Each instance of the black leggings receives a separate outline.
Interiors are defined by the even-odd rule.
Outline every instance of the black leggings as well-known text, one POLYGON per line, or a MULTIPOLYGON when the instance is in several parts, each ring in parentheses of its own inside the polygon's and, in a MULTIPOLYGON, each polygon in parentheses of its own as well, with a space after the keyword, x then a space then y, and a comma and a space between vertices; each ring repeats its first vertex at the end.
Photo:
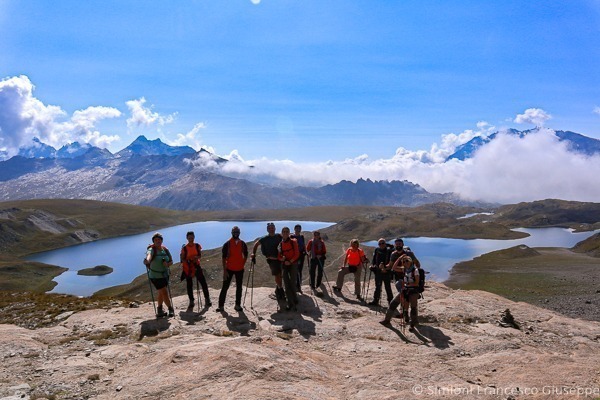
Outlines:
MULTIPOLYGON (((208 302, 210 300, 208 286, 205 278, 202 269, 197 267, 197 271, 196 276, 197 280, 200 284, 206 301, 208 302)), ((186 276, 186 280, 187 292, 190 301, 194 301, 193 276, 186 276)))

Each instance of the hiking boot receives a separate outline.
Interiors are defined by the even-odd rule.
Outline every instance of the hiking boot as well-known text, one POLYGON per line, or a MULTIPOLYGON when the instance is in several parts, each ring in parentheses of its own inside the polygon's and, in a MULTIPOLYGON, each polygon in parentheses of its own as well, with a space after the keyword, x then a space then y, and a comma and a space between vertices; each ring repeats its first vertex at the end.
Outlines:
POLYGON ((220 305, 214 310, 217 312, 224 312, 224 305, 220 305))
POLYGON ((193 309, 195 305, 195 303, 194 299, 190 299, 188 307, 188 310, 193 309))
MULTIPOLYGON (((408 311, 404 311, 403 314, 404 321, 405 323, 409 323, 409 316, 408 311)), ((412 324, 411 325, 412 327, 412 324)))
POLYGON ((237 304, 238 305, 235 305, 234 309, 237 311, 242 311, 243 309, 241 305, 237 304))
POLYGON ((174 309, 173 307, 169 307, 168 310, 168 317, 174 317, 175 313, 174 315, 174 309))
POLYGON ((159 307, 156 316, 158 318, 162 318, 167 316, 167 314, 162 307, 159 307))
POLYGON ((332 286, 332 289, 337 292, 341 292, 342 289, 336 286, 332 286))
POLYGON ((379 301, 374 299, 374 300, 368 303, 366 304, 370 306, 375 306, 379 305, 379 301))
POLYGON ((386 319, 383 320, 379 322, 379 323, 385 326, 389 326, 391 325, 391 321, 386 319))
POLYGON ((356 296, 357 300, 361 301, 365 301, 364 300, 360 294, 357 294, 356 296))
POLYGON ((210 300, 211 299, 205 299, 205 307, 208 308, 212 306, 212 304, 210 300))
POLYGON ((281 288, 277 287, 275 293, 277 300, 284 300, 285 298, 285 293, 283 288, 281 288))

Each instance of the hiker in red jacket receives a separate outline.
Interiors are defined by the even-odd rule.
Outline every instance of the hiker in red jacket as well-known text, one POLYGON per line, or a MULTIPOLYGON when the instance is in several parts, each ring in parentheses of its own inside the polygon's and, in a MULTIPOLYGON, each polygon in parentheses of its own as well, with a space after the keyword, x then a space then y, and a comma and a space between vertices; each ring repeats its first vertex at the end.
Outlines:
POLYGON ((298 302, 296 291, 297 279, 297 264, 300 254, 297 241, 290 237, 290 229, 287 227, 283 227, 281 233, 282 239, 278 247, 279 260, 281 261, 283 279, 288 310, 296 310, 296 306, 298 302))
POLYGON ((186 280, 187 294, 188 294, 189 302, 188 310, 192 310, 194 306, 193 278, 195 277, 202 287, 203 292, 205 299, 205 306, 209 307, 212 305, 210 300, 208 286, 200 264, 201 254, 201 248, 200 244, 194 242, 195 238, 195 235, 193 231, 189 231, 186 235, 188 243, 183 245, 180 254, 180 258, 182 269, 181 280, 186 280))
POLYGON ((232 237, 222 246, 223 285, 219 297, 219 303, 216 312, 224 311, 224 306, 228 289, 232 279, 235 275, 236 283, 236 290, 235 311, 242 311, 241 301, 242 297, 242 288, 244 269, 248 256, 248 248, 246 243, 239 238, 240 234, 240 227, 234 226, 231 232, 232 237))
POLYGON ((326 257, 326 252, 327 252, 325 243, 322 239, 319 231, 316 229, 313 233, 313 239, 309 240, 306 249, 310 258, 310 269, 309 273, 310 279, 310 287, 314 290, 320 287, 322 282, 324 264, 326 257), (316 276, 316 283, 315 280, 315 274, 316 276))

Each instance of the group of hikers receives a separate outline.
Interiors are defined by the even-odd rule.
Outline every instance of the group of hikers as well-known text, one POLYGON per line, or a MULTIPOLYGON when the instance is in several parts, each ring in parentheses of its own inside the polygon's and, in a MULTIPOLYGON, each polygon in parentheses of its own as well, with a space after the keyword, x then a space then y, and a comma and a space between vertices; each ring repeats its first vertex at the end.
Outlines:
MULTIPOLYGON (((251 260, 251 274, 253 274, 258 247, 265 258, 276 286, 273 298, 284 304, 286 310, 297 311, 298 293, 302 293, 301 283, 305 258, 309 257, 309 282, 311 290, 320 297, 323 293, 316 290, 323 287, 324 267, 328 249, 318 230, 312 232, 313 237, 306 243, 300 224, 295 225, 293 235, 288 227, 283 227, 280 233, 276 233, 275 223, 269 222, 267 226, 267 234, 256 241, 250 253, 247 245, 240 237, 240 227, 234 226, 231 231, 231 238, 223 244, 221 251, 222 257, 223 281, 216 312, 224 312, 227 293, 234 276, 236 281, 235 310, 242 311, 242 291, 244 272, 247 260, 251 260)), ((368 267, 369 276, 374 275, 375 287, 373 299, 368 305, 379 307, 384 288, 388 305, 384 320, 380 321, 383 325, 389 325, 400 305, 403 313, 399 315, 413 329, 418 321, 418 302, 424 287, 424 273, 416 256, 399 237, 392 246, 381 237, 375 250, 369 268, 368 260, 357 239, 351 239, 349 248, 345 251, 343 264, 339 269, 333 291, 341 294, 344 278, 348 274, 354 274, 354 293, 359 301, 366 302, 363 282, 361 292, 361 274, 366 281, 368 267), (395 282, 397 294, 393 293, 391 282, 395 282)), ((152 238, 152 244, 148 246, 144 261, 151 286, 156 287, 158 307, 156 311, 157 317, 174 317, 174 309, 169 290, 169 268, 174 262, 170 252, 163 244, 163 236, 156 232, 152 238), (166 313, 163 305, 167 307, 166 313)), ((195 240, 195 233, 191 231, 186 234, 187 243, 182 246, 179 257, 182 267, 181 281, 185 280, 189 302, 188 311, 192 311, 195 305, 193 281, 195 276, 199 302, 199 286, 202 287, 206 308, 212 306, 207 282, 200 263, 202 247, 195 240)))

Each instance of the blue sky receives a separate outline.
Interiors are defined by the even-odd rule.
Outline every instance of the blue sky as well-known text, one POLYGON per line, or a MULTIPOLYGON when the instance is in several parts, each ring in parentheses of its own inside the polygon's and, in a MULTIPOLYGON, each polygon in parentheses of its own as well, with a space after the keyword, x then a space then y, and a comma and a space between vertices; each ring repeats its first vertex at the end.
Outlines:
POLYGON ((600 105, 600 4, 599 0, 546 2, 500 1, 285 1, 281 0, 193 1, 60 1, 56 2, 0 0, 0 78, 26 75, 35 87, 33 95, 45 105, 59 106, 68 118, 73 112, 95 106, 116 108, 122 116, 100 120, 95 126, 102 135, 119 135, 108 147, 113 151, 123 148, 139 134, 175 140, 178 133, 186 134, 199 124, 193 141, 226 155, 236 148, 244 158, 273 157, 297 161, 338 160, 367 153, 370 158, 391 157, 397 147, 426 151, 444 135, 476 128, 477 121, 485 121, 496 127, 532 128, 532 124, 515 124, 514 117, 530 108, 540 108, 553 117, 545 125, 600 138, 600 114, 593 111, 600 105), (126 101, 145 99, 144 107, 166 120, 126 125, 130 115, 126 101))
MULTIPOLYGON (((361 178, 408 180, 435 192, 455 192, 466 198, 508 202, 553 198, 594 201, 600 197, 600 185, 590 185, 600 173, 600 156, 583 157, 558 144, 552 130, 571 130, 600 140, 600 0, 536 2, 514 1, 288 1, 284 0, 108 1, 60 1, 0 0, 0 150, 12 155, 36 136, 57 148, 71 141, 88 142, 117 152, 141 134, 176 145, 202 146, 233 161, 217 172, 261 180, 317 185, 361 178), (529 129, 538 126, 544 128, 527 139, 501 138, 466 162, 445 161, 457 146, 473 138, 508 128, 529 129)), ((201 158, 195 162, 199 168, 217 168, 201 158)))

